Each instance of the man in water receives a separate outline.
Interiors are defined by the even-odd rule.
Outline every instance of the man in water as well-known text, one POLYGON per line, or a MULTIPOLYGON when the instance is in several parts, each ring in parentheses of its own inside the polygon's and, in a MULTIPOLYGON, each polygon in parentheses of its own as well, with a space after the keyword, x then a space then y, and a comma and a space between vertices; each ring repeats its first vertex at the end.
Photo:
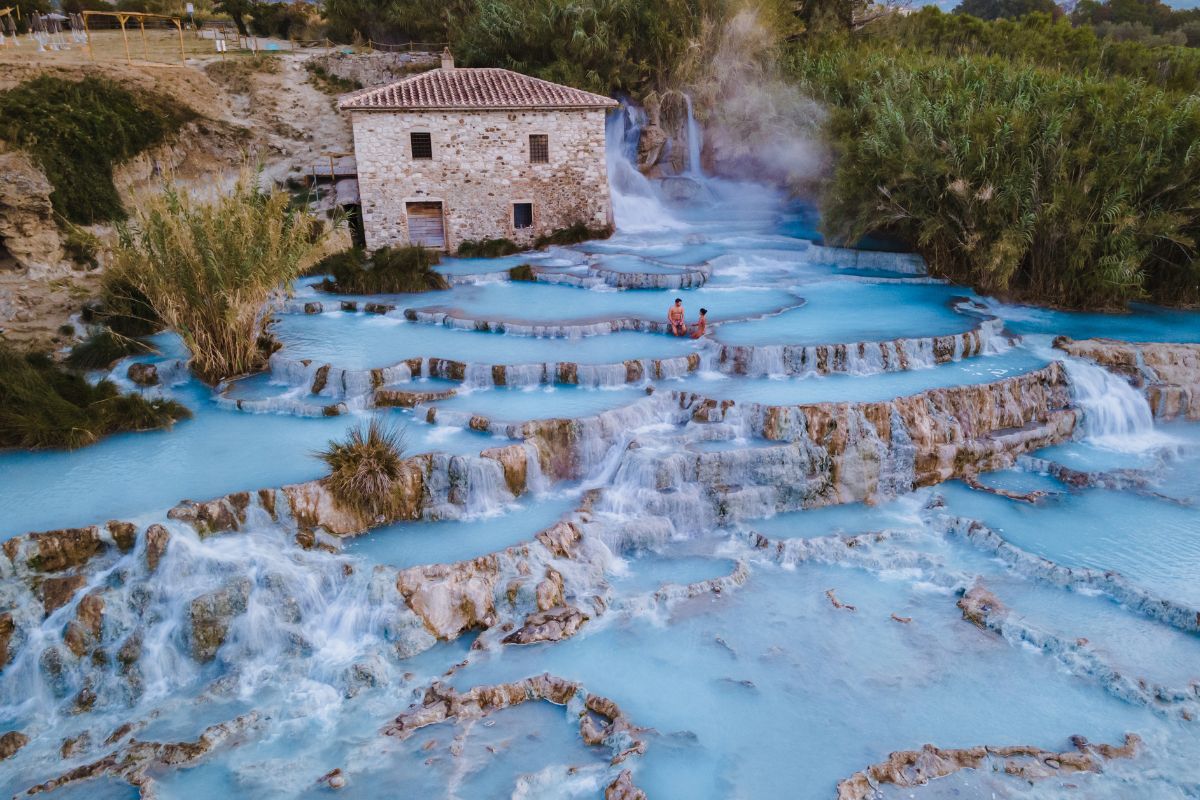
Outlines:
POLYGON ((706 331, 706 319, 707 309, 701 308, 699 312, 699 316, 694 331, 691 336, 692 339, 698 339, 704 336, 706 331))
POLYGON ((675 336, 682 336, 686 334, 687 328, 685 321, 685 312, 683 307, 681 298, 676 298, 673 305, 668 310, 668 324, 669 332, 675 336))

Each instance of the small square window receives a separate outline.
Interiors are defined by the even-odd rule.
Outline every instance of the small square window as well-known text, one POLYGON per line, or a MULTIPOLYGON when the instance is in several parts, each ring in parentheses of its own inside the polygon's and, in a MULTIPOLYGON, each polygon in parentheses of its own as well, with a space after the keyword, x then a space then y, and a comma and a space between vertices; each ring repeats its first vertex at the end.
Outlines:
POLYGON ((526 229, 533 227, 533 218, 532 203, 514 203, 513 223, 514 229, 526 229))
POLYGON ((544 134, 530 134, 529 139, 530 163, 548 163, 549 159, 548 142, 548 135, 544 134))
POLYGON ((432 149, 431 134, 427 132, 414 132, 410 134, 410 141, 413 160, 425 160, 432 159, 432 149))

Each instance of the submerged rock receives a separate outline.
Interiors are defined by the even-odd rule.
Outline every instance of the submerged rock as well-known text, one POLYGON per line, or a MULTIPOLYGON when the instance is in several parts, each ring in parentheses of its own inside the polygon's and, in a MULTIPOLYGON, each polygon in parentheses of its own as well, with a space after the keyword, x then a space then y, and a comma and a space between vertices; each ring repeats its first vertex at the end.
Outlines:
POLYGON ((191 651, 194 658, 202 663, 212 660, 225 640, 231 619, 246 612, 251 586, 250 578, 241 578, 217 590, 193 599, 190 604, 190 635, 191 651))
POLYGON ((154 386, 160 384, 160 379, 156 365, 152 363, 134 363, 129 366, 127 370, 127 377, 134 383, 141 386, 154 386))
POLYGON ((14 755, 27 744, 29 740, 27 736, 21 732, 15 731, 9 731, 0 736, 0 761, 6 760, 14 755))
POLYGON ((633 784, 631 770, 623 770, 617 778, 605 788, 604 800, 647 800, 647 794, 633 784))
POLYGON ((159 524, 153 524, 148 527, 145 535, 146 543, 144 552, 147 570, 151 572, 156 571, 157 567, 165 553, 170 540, 170 533, 165 527, 159 524))

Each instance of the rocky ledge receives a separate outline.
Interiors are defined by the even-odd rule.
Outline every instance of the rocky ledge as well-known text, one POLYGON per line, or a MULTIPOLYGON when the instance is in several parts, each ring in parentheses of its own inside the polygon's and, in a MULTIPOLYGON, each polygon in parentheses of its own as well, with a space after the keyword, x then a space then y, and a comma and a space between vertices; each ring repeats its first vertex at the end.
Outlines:
POLYGON ((531 701, 543 701, 565 707, 579 718, 579 733, 585 743, 592 746, 607 745, 613 753, 612 764, 619 764, 631 756, 644 754, 646 747, 642 729, 634 725, 615 702, 599 695, 588 693, 581 684, 548 674, 544 674, 509 683, 474 687, 466 692, 459 692, 452 687, 435 682, 426 690, 422 703, 397 716, 382 732, 386 735, 405 739, 421 728, 451 720, 457 723, 481 718, 493 712, 531 701))
POLYGON ((127 783, 136 789, 140 797, 151 798, 155 796, 153 774, 169 769, 176 769, 193 765, 217 747, 235 742, 237 738, 260 724, 261 716, 255 711, 226 722, 210 726, 195 741, 169 743, 129 739, 125 744, 98 760, 82 765, 46 782, 30 787, 24 794, 31 795, 54 791, 65 786, 106 776, 127 783))
POLYGON ((1072 751, 1054 752, 1027 745, 1005 746, 980 746, 958 749, 940 748, 928 743, 922 749, 892 752, 886 761, 875 764, 838 783, 837 800, 868 800, 878 796, 878 788, 883 784, 905 787, 916 787, 965 769, 980 769, 985 767, 1032 783, 1050 778, 1083 772, 1097 773, 1103 770, 1103 762, 1114 759, 1126 759, 1136 757, 1141 741, 1136 734, 1128 733, 1122 745, 1091 744, 1082 736, 1071 737, 1072 751))
POLYGON ((1181 418, 1200 421, 1200 344, 1168 343, 1135 343, 1103 338, 1079 340, 1059 336, 1054 343, 1055 347, 1075 357, 1088 359, 1105 368, 1124 377, 1134 386, 1142 390, 1157 418, 1167 420, 1181 418))

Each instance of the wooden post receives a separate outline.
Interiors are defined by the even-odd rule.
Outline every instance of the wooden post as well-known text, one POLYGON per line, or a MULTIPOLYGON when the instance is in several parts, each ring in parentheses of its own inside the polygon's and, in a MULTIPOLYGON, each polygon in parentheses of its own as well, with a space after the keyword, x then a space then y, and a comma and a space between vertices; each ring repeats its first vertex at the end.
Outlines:
POLYGON ((143 45, 143 53, 145 61, 149 61, 148 47, 144 27, 144 18, 138 17, 139 26, 143 45))
POLYGON ((177 28, 180 50, 181 63, 185 62, 184 40, 183 38, 181 20, 175 18, 173 21, 177 28))
POLYGON ((85 37, 90 60, 94 61, 95 57, 90 38, 90 29, 88 23, 88 15, 85 11, 82 16, 85 32, 85 37))
POLYGON ((131 59, 125 25, 129 18, 127 15, 117 14, 122 33, 125 51, 127 59, 127 63, 131 65, 131 59))

